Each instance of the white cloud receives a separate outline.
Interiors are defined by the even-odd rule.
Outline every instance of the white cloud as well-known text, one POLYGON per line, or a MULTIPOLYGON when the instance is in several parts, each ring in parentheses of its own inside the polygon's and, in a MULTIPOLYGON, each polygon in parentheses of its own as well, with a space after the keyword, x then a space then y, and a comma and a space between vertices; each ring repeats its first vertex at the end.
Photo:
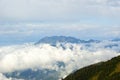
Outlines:
POLYGON ((112 36, 114 38, 119 38, 120 32, 120 27, 118 26, 113 26, 110 28, 108 27, 104 28, 104 36, 112 36))
POLYGON ((94 63, 107 60, 120 54, 115 50, 120 50, 119 48, 120 46, 118 41, 117 43, 119 46, 115 48, 110 49, 108 48, 104 48, 105 45, 113 44, 116 42, 104 42, 104 41, 100 43, 95 43, 91 44, 91 47, 87 47, 82 44, 65 44, 66 49, 64 49, 58 45, 57 47, 50 46, 49 44, 34 45, 30 44, 24 45, 13 46, 3 47, 0 48, 0 64, 1 64, 0 68, 0 72, 3 73, 16 71, 28 69, 46 69, 55 70, 62 73, 61 74, 62 78, 63 76, 72 72, 72 71, 83 67, 94 63), (57 62, 63 62, 65 65, 65 67, 58 67, 57 62), (71 51, 70 47, 73 46, 73 48, 71 51))
POLYGON ((90 15, 94 16, 96 15, 101 16, 105 15, 103 16, 113 17, 118 16, 115 18, 119 17, 120 11, 120 7, 118 6, 120 2, 118 1, 120 0, 83 0, 85 1, 81 0, 19 0, 21 1, 15 0, 1 0, 0 3, 0 13, 1 21, 7 20, 14 21, 29 21, 44 20, 42 21, 49 20, 47 21, 56 20, 77 20, 84 15, 90 15), (118 7, 113 7, 116 6, 118 7), (103 13, 104 11, 104 15, 103 13))
POLYGON ((92 29, 98 27, 97 25, 87 24, 73 23, 68 24, 66 23, 67 24, 59 23, 54 24, 50 23, 20 23, 16 24, 1 24, 0 27, 0 35, 15 34, 25 35, 29 35, 39 32, 50 31, 55 30, 59 31, 60 30, 65 30, 80 31, 90 29, 92 29))
POLYGON ((9 79, 5 77, 1 72, 0 74, 0 80, 12 80, 10 77, 9 79))
POLYGON ((28 40, 30 43, 31 39, 32 41, 36 41, 43 37, 48 36, 62 36, 60 35, 67 36, 72 36, 76 37, 80 39, 108 39, 115 38, 119 37, 120 30, 119 25, 109 25, 105 26, 107 25, 92 24, 88 23, 90 24, 81 23, 77 22, 79 23, 24 23, 8 24, 0 24, 0 33, 1 41, 5 43, 7 43, 5 42, 7 39, 7 42, 13 41, 13 42, 16 41, 16 42, 23 41, 27 42, 28 40))
POLYGON ((120 0, 108 0, 108 5, 116 7, 120 7, 120 0))

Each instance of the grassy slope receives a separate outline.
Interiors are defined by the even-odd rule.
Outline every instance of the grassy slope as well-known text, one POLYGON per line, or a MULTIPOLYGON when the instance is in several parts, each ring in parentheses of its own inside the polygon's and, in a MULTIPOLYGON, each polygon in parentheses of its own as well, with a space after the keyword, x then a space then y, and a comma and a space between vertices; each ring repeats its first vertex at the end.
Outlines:
POLYGON ((70 74, 69 76, 62 80, 120 80, 120 56, 117 57, 113 58, 110 60, 106 62, 102 62, 97 64, 91 65, 87 67, 83 68, 79 70, 74 73, 70 74))

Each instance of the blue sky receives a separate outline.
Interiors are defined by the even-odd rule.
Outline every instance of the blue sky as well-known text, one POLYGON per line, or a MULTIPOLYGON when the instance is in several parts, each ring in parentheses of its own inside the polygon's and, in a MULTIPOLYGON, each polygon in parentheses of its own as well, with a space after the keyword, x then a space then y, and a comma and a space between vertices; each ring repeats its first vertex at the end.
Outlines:
POLYGON ((37 41, 41 38, 47 36, 53 36, 57 35, 72 36, 82 39, 91 39, 89 38, 96 39, 105 39, 120 38, 120 0, 0 0, 0 44, 14 44, 28 42, 33 42, 37 41))

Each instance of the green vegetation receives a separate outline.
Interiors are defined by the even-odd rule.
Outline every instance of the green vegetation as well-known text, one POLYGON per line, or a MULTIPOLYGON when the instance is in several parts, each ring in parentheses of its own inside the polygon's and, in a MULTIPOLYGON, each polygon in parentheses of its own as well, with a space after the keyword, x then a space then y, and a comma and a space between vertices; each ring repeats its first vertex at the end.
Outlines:
POLYGON ((120 80, 120 56, 113 58, 110 60, 106 62, 102 62, 92 65, 89 66, 81 69, 75 72, 76 73, 71 73, 69 76, 62 80, 120 80))

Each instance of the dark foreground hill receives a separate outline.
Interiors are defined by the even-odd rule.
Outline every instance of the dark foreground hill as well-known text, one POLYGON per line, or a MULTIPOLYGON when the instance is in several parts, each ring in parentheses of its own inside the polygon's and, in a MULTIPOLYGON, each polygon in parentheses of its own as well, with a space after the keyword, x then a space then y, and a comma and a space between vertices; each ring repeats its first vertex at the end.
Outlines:
POLYGON ((92 65, 89 66, 81 69, 71 74, 64 79, 62 80, 120 80, 120 56, 113 58, 110 60, 106 62, 103 62, 92 65))

